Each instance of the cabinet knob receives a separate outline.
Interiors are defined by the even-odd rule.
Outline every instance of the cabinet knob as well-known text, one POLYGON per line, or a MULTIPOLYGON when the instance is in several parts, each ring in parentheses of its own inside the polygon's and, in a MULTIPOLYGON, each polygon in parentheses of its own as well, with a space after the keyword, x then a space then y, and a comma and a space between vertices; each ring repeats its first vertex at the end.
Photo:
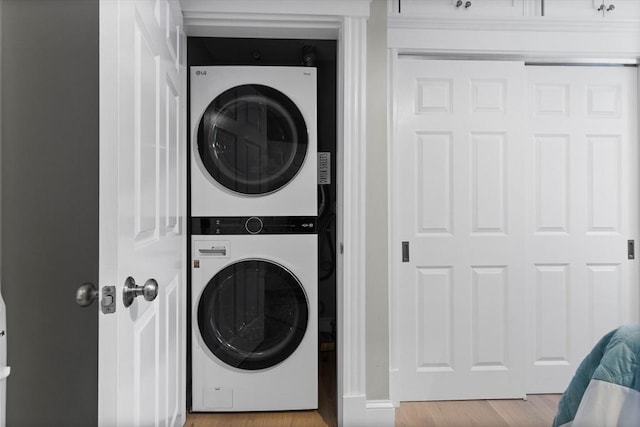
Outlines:
POLYGON ((597 11, 603 11, 605 10, 605 6, 606 5, 602 4, 598 7, 597 11))
POLYGON ((456 3, 456 8, 458 8, 463 5, 463 1, 462 0, 458 0, 456 3))
POLYGON ((465 8, 467 8, 471 7, 472 4, 471 1, 466 1, 465 6, 465 8))
POLYGON ((614 4, 610 4, 607 8, 606 10, 609 11, 609 12, 614 10, 615 9, 615 5, 614 4))

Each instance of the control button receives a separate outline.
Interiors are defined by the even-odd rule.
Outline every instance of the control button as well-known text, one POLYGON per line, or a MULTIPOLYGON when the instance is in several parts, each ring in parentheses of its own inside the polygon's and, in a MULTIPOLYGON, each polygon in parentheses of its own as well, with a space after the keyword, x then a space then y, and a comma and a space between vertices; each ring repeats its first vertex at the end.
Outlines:
POLYGON ((248 233, 253 234, 257 234, 261 232, 263 228, 263 223, 261 219, 257 217, 250 217, 245 223, 245 227, 248 233))

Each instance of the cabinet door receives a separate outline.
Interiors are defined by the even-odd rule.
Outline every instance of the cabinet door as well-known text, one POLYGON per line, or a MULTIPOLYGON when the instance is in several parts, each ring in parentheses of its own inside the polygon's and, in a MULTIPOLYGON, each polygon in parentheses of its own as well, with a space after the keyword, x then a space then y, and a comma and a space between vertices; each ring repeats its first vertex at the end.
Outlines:
POLYGON ((564 0, 562 1, 546 1, 544 8, 544 15, 550 17, 578 18, 591 19, 631 19, 640 18, 640 2, 637 0, 564 0))
POLYGON ((392 12, 400 16, 439 17, 453 17, 460 18, 476 16, 499 17, 506 17, 523 16, 524 12, 524 0, 393 0, 392 12))

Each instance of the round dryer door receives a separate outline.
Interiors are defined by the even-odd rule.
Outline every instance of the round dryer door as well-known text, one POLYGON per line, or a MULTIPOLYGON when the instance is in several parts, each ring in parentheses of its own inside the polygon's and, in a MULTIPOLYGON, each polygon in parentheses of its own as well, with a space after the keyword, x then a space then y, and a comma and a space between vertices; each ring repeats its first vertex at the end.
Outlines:
POLYGON ((200 297, 197 313, 199 331, 205 344, 216 357, 227 364, 240 369, 253 370, 268 368, 282 362, 294 352, 302 340, 307 328, 309 312, 307 298, 300 282, 285 267, 263 260, 244 260, 226 267, 210 280, 200 297))
POLYGON ((209 175, 223 186, 234 192, 249 195, 262 195, 277 191, 292 180, 303 165, 308 145, 308 134, 306 124, 300 111, 293 101, 279 91, 267 86, 254 84, 234 87, 217 96, 208 106, 199 124, 197 141, 200 158, 209 175))

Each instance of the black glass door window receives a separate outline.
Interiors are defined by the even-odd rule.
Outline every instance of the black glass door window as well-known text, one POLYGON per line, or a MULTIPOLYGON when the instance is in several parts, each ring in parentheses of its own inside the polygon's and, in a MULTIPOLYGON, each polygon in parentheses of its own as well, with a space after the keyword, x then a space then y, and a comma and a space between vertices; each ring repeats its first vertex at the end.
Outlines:
POLYGON ((208 173, 218 182, 229 190, 242 194, 257 195, 272 193, 283 187, 294 178, 304 163, 308 145, 308 134, 306 124, 300 111, 293 101, 279 91, 265 85, 242 85, 230 89, 222 93, 211 102, 205 111, 198 128, 198 149, 201 160, 208 173))
POLYGON ((230 366, 247 370, 254 370, 267 368, 282 362, 294 352, 302 340, 307 329, 308 317, 308 303, 302 286, 288 270, 276 264, 262 260, 245 260, 226 267, 211 279, 205 288, 199 300, 197 316, 200 334, 210 351, 218 358, 230 366))

